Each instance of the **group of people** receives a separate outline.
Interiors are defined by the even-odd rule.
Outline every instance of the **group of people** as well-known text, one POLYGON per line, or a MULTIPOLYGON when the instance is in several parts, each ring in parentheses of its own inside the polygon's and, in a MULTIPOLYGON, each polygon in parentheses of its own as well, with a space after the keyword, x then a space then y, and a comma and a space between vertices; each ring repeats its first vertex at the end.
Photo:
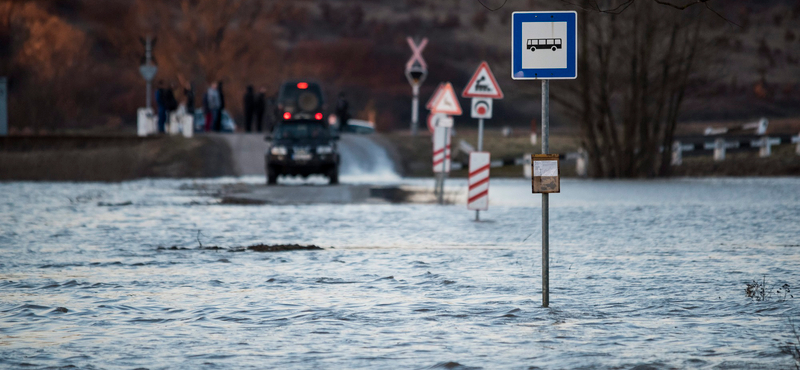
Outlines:
MULTIPOLYGON (((157 126, 160 133, 166 132, 166 125, 172 113, 183 109, 183 113, 191 115, 193 122, 195 113, 195 97, 193 84, 188 83, 183 86, 183 100, 180 105, 175 94, 176 87, 174 83, 167 84, 164 80, 159 80, 155 94, 158 115, 157 126)), ((252 85, 248 85, 246 90, 243 103, 244 113, 244 128, 246 132, 263 132, 265 115, 272 100, 267 98, 267 90, 263 87, 256 93, 252 85)), ((223 131, 223 112, 226 106, 222 80, 211 83, 203 98, 203 130, 218 132, 223 131)))

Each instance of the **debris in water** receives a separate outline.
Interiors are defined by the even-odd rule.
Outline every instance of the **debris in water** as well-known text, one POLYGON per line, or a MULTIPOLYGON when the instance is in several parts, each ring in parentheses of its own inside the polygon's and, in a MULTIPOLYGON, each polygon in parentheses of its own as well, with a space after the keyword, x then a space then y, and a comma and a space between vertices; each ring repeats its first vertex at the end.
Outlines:
MULTIPOLYGON (((246 247, 235 247, 227 248, 216 246, 201 246, 193 250, 203 250, 220 251, 225 250, 229 252, 243 252, 249 250, 257 252, 276 252, 300 250, 321 250, 325 249, 315 245, 284 244, 269 245, 262 244, 258 244, 246 247)), ((168 248, 166 247, 160 246, 155 250, 190 250, 190 248, 174 246, 168 248)))
POLYGON ((132 201, 126 201, 124 202, 117 203, 105 202, 98 202, 98 204, 97 205, 101 207, 106 206, 104 207, 123 206, 133 205, 132 201))
POLYGON ((248 250, 252 250, 258 252, 278 252, 282 251, 305 250, 324 250, 320 247, 315 245, 304 246, 296 244, 282 244, 274 245, 256 244, 258 245, 253 245, 246 248, 248 250))
POLYGON ((245 198, 235 197, 223 197, 219 204, 226 205, 261 205, 268 204, 267 201, 245 198))

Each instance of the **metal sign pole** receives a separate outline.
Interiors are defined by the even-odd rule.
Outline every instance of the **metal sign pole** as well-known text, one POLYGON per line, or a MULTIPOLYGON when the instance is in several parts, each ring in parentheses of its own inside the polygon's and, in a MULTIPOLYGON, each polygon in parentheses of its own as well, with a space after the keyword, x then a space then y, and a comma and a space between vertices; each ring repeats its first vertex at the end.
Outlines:
POLYGON ((445 181, 448 175, 448 161, 447 157, 449 153, 449 139, 450 131, 449 127, 445 127, 444 152, 444 158, 442 175, 441 182, 440 187, 441 185, 439 205, 444 205, 444 197, 445 181))
POLYGON ((484 119, 480 117, 479 121, 478 134, 478 140, 477 149, 478 151, 482 151, 483 138, 484 124, 484 119))
POLYGON ((7 77, 0 77, 0 136, 8 136, 8 100, 7 77))
POLYGON ((418 110, 419 102, 419 84, 415 84, 411 86, 413 90, 412 109, 411 132, 412 136, 416 136, 418 131, 418 124, 419 108, 418 110))
MULTIPOLYGON (((543 193, 542 196, 542 307, 549 307, 549 193, 543 193)), ((549 80, 542 80, 542 154, 549 154, 549 80)))
MULTIPOLYGON (((151 101, 150 96, 151 98, 152 83, 151 85, 152 78, 148 78, 146 81, 146 107, 149 111, 151 108, 151 101)), ((146 64, 149 65, 152 59, 152 41, 151 37, 147 37, 146 46, 146 64)))

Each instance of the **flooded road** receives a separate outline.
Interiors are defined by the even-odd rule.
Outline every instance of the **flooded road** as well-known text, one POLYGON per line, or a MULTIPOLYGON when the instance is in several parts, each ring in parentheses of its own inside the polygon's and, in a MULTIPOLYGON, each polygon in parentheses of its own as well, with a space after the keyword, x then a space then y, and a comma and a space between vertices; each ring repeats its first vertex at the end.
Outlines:
MULTIPOLYGON (((476 223, 463 203, 445 206, 419 204, 353 205, 221 205, 196 185, 244 181, 261 184, 261 176, 241 179, 197 180, 144 180, 118 184, 0 183, 0 368, 205 369, 253 368, 326 369, 378 368, 505 369, 554 368, 795 368, 792 358, 782 351, 793 339, 789 318, 800 328, 800 299, 771 292, 764 302, 745 297, 745 283, 766 278, 767 287, 800 286, 800 179, 722 179, 646 181, 562 181, 562 193, 550 196, 551 308, 541 308, 540 196, 531 194, 529 180, 491 180, 490 210, 480 214, 487 221, 476 223), (325 250, 267 253, 227 250, 260 243, 318 245, 325 250)), ((387 180, 408 185, 433 187, 433 180, 387 180)), ((465 189, 466 181, 450 180, 450 190, 465 189)))

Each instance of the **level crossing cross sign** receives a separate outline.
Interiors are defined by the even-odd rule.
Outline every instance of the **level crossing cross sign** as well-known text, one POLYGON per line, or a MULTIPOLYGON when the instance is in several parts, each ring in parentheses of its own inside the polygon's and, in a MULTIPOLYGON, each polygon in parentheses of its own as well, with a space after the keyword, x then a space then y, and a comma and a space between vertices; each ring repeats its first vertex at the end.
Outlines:
POLYGON ((471 79, 465 88, 462 93, 462 97, 477 98, 503 99, 503 94, 494 76, 489 67, 487 62, 483 61, 473 75, 471 79))
POLYGON ((406 66, 406 70, 410 71, 416 68, 419 68, 427 71, 427 65, 422 56, 422 52, 428 43, 428 39, 424 38, 418 46, 412 38, 408 37, 407 42, 412 50, 413 55, 407 62, 406 66))
POLYGON ((431 105, 431 113, 443 113, 449 115, 462 115, 462 110, 457 97, 451 84, 448 82, 443 86, 435 100, 431 105))
POLYGON ((535 79, 577 79, 577 13, 573 11, 551 11, 549 12, 512 12, 512 59, 511 77, 516 80, 535 79))

